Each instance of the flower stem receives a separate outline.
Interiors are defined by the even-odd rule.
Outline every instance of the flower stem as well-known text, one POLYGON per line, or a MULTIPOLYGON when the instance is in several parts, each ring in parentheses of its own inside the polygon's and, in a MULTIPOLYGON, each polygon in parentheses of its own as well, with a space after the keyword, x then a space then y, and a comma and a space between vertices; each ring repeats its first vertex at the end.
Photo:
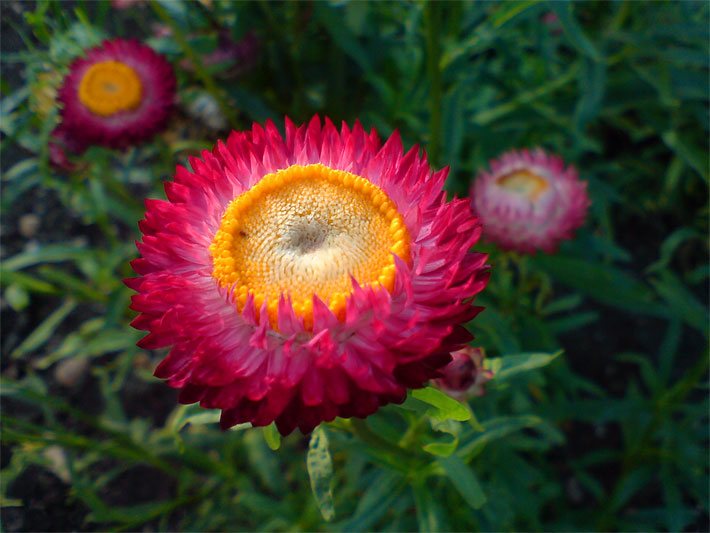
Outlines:
POLYGON ((218 87, 213 78, 204 67, 201 60, 190 46, 184 33, 177 23, 175 23, 166 10, 157 2, 152 2, 151 4, 158 17, 170 27, 176 41, 193 66, 195 70, 196 75, 204 85, 206 90, 216 99, 222 112, 226 117, 230 126, 234 127, 236 124, 236 115, 234 111, 234 107, 229 104, 222 90, 218 87))
POLYGON ((353 418, 352 417, 350 426, 354 435, 360 439, 363 442, 375 448, 383 449, 396 454, 399 456, 403 451, 400 447, 393 444, 374 433, 363 419, 353 418))
POLYGON ((427 67, 430 86, 429 104, 430 108, 430 127, 429 160, 434 166, 439 163, 442 129, 441 103, 442 97, 442 85, 440 65, 440 58, 441 54, 439 37, 441 17, 441 3, 434 1, 428 1, 425 8, 427 53, 427 67))

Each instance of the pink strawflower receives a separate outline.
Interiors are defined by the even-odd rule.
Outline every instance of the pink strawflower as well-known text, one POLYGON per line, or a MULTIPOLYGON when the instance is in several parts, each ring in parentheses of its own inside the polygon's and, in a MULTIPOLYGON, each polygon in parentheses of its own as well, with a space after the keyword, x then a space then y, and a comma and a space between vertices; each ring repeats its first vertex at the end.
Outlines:
POLYGON ((485 353, 483 349, 467 346, 462 349, 452 353, 452 361, 441 371, 442 377, 433 381, 437 387, 459 401, 464 401, 472 397, 479 397, 485 395, 485 384, 493 378, 493 371, 484 369, 483 364, 485 353))
POLYGON ((366 417, 386 403, 404 401, 407 388, 422 387, 471 337, 463 325, 481 311, 470 302, 488 281, 487 256, 469 251, 482 231, 464 199, 448 202, 442 189, 448 169, 432 172, 416 146, 404 154, 398 132, 382 144, 374 130, 367 133, 359 123, 337 130, 330 120, 316 117, 299 128, 286 118, 284 138, 272 122, 244 132, 232 132, 227 141, 189 161, 193 171, 178 166, 174 181, 165 185, 168 200, 148 200, 146 217, 139 225, 144 235, 138 247, 142 257, 131 264, 140 277, 125 282, 139 293, 132 298, 132 309, 141 312, 132 325, 150 333, 138 344, 148 350, 173 346, 154 374, 180 390, 180 402, 222 409, 221 427, 247 422, 259 427, 275 421, 282 435, 299 428, 303 433, 336 417, 366 417))
POLYGON ((560 241, 570 239, 575 231, 584 221, 590 201, 586 189, 587 184, 579 179, 576 169, 572 165, 566 168, 561 158, 545 153, 541 148, 531 150, 510 151, 490 163, 491 172, 481 171, 472 185, 472 208, 484 225, 484 236, 503 248, 524 253, 533 253, 538 249, 548 252, 555 251, 560 241))
POLYGON ((74 61, 59 91, 59 99, 63 106, 61 114, 62 128, 79 142, 87 145, 98 144, 113 147, 123 147, 144 141, 163 128, 172 110, 175 98, 176 82, 172 67, 163 56, 155 52, 149 47, 133 40, 114 39, 86 52, 85 56, 74 61))

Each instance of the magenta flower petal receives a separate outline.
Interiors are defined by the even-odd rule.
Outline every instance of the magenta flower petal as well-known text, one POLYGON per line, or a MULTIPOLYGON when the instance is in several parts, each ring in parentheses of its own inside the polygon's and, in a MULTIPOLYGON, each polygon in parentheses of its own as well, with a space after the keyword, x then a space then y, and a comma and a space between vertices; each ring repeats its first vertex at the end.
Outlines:
POLYGON ((534 253, 537 249, 553 253, 560 241, 572 238, 573 232, 583 224, 590 203, 585 182, 579 179, 576 169, 572 166, 567 167, 559 157, 547 154, 540 148, 532 150, 511 151, 490 162, 490 172, 481 171, 471 187, 472 208, 483 224, 485 237, 503 248, 524 253, 534 253))
POLYGON ((180 401, 223 410, 221 423, 224 428, 245 422, 263 426, 275 422, 282 435, 297 428, 304 432, 336 417, 366 417, 387 403, 404 401, 407 388, 424 386, 472 336, 461 326, 481 311, 470 302, 488 281, 487 256, 469 251, 482 232, 465 199, 447 202, 442 188, 447 171, 432 172, 417 147, 404 153, 397 132, 383 146, 374 131, 367 133, 359 123, 337 130, 331 122, 315 119, 299 127, 286 119, 284 138, 272 123, 233 133, 211 151, 189 161, 193 171, 178 166, 174 181, 166 184, 167 200, 148 200, 138 248, 142 256, 131 264, 140 277, 126 281, 136 292, 131 307, 140 313, 132 325, 149 333, 139 344, 148 349, 173 346, 154 373, 181 391, 180 401))

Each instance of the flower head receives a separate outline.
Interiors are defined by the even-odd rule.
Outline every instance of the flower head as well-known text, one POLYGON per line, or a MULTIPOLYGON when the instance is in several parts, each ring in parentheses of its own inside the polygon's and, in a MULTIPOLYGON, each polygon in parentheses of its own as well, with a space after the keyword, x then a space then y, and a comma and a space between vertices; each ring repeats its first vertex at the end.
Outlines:
POLYGON ((452 360, 441 372, 442 376, 433 382, 442 390, 451 396, 461 401, 476 396, 483 396, 485 392, 485 384, 493 378, 493 371, 484 369, 483 364, 485 353, 483 349, 468 346, 462 349, 452 353, 452 360))
POLYGON ((299 128, 286 119, 284 139, 272 122, 245 132, 233 132, 225 142, 189 161, 193 172, 178 166, 174 182, 166 184, 167 201, 147 200, 147 213, 140 226, 144 236, 138 247, 142 257, 131 263, 140 277, 126 281, 136 292, 131 307, 141 313, 132 325, 150 332, 139 344, 148 348, 173 347, 155 374, 181 390, 180 401, 223 410, 220 424, 225 428, 245 422, 263 426, 274 421, 283 435, 298 427, 304 432, 336 417, 366 417, 388 402, 403 402, 407 388, 423 386, 470 337, 462 325, 479 312, 470 299, 484 288, 488 275, 485 255, 468 251, 480 236, 480 226, 463 199, 447 202, 442 188, 447 171, 433 172, 415 147, 405 154, 397 132, 383 146, 374 131, 367 133, 359 123, 337 130, 331 122, 315 118, 299 128))
POLYGON ((586 182, 580 180, 574 167, 565 165, 559 157, 547 154, 540 148, 532 150, 510 151, 490 163, 491 172, 481 171, 474 182, 471 190, 473 211, 482 221, 484 228, 484 236, 504 248, 524 253, 533 253, 538 249, 548 252, 554 251, 560 241, 571 238, 573 231, 583 224, 590 201, 586 189, 586 182))
POLYGON ((161 129, 167 120, 174 103, 176 82, 172 68, 165 58, 147 46, 132 40, 115 39, 89 50, 84 57, 74 60, 59 92, 59 99, 63 105, 61 116, 63 130, 84 144, 98 144, 113 147, 122 147, 143 141, 161 129))

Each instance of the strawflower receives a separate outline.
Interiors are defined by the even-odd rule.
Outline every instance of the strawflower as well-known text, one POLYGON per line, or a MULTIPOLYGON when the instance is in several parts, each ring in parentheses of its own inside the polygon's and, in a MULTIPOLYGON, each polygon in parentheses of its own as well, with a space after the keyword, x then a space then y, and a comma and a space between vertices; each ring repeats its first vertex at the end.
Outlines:
POLYGON ((485 238, 504 248, 522 253, 533 253, 539 249, 549 253, 555 251, 560 241, 570 239, 575 231, 584 221, 590 201, 586 189, 587 183, 579 179, 576 169, 572 166, 565 167, 563 160, 538 148, 531 151, 525 150, 507 152, 498 159, 490 162, 490 172, 481 171, 472 185, 471 191, 473 212, 482 220, 485 238))
POLYGON ((479 397, 485 395, 485 384, 493 378, 493 371, 484 368, 483 363, 485 356, 485 351, 481 348, 468 346, 451 354, 452 360, 441 372, 442 376, 434 381, 435 385, 454 398, 460 401, 464 401, 472 397, 479 397))
POLYGON ((87 145, 97 144, 112 147, 123 147, 144 141, 163 128, 174 105, 176 84, 172 67, 163 56, 155 52, 149 47, 133 40, 114 39, 87 51, 85 56, 73 62, 61 88, 58 97, 63 106, 61 114, 61 128, 78 142, 87 145))
POLYGON ((132 308, 140 313, 132 325, 150 333, 138 344, 148 350, 173 346, 154 374, 180 390, 179 401, 222 410, 221 424, 224 429, 247 421, 258 427, 274 421, 284 436, 298 427, 304 433, 336 417, 366 417, 388 402, 403 402, 408 388, 421 387, 451 360, 450 353, 464 346, 471 336, 463 326, 481 310, 470 303, 487 282, 486 255, 469 251, 482 231, 464 199, 447 202, 442 188, 448 170, 433 172, 416 147, 404 153, 397 132, 382 145, 375 131, 366 132, 359 123, 338 129, 328 120, 314 119, 299 128, 287 119, 284 138, 272 122, 236 133, 190 162, 193 171, 178 166, 173 182, 166 184, 167 201, 149 199, 138 248, 142 256, 131 263, 140 277, 125 281, 139 294, 133 296, 132 308))

